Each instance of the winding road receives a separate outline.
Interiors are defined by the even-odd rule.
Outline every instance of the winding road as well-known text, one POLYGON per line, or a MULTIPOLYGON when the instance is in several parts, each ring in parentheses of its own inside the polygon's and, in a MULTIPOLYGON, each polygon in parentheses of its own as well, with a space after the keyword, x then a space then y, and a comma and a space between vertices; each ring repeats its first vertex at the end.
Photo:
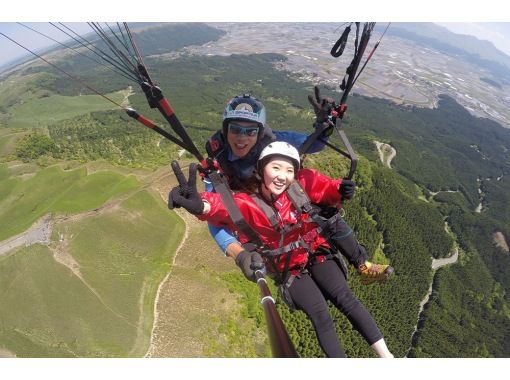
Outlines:
POLYGON ((386 166, 391 169, 391 162, 396 155, 396 149, 391 146, 391 145, 377 141, 374 141, 375 144, 377 148, 381 162, 386 166))
MULTIPOLYGON (((454 245, 450 256, 445 258, 437 259, 432 259, 432 263, 431 267, 435 276, 435 271, 440 268, 444 266, 456 263, 458 260, 459 255, 459 251, 458 246, 456 241, 454 241, 454 245)), ((433 276, 429 286, 429 288, 425 296, 420 303, 418 312, 417 323, 413 332, 411 336, 411 344, 405 356, 407 358, 410 352, 413 347, 413 343, 418 329, 418 323, 420 320, 425 306, 428 302, 433 291, 432 287, 434 276, 433 276)), ((447 233, 451 234, 448 224, 445 221, 445 229, 447 233)))

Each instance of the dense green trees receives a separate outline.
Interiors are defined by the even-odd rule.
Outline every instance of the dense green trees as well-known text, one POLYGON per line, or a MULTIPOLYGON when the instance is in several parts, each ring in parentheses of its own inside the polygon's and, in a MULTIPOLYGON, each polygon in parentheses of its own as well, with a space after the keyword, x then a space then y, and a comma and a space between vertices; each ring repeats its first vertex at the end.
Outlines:
POLYGON ((477 254, 473 252, 463 253, 461 264, 439 270, 434 281, 434 291, 419 325, 419 331, 409 356, 424 357, 508 357, 510 346, 510 315, 508 307, 504 299, 504 292, 500 285, 492 279, 491 275, 477 254))
POLYGON ((49 127, 49 133, 55 144, 54 158, 84 161, 103 159, 115 164, 133 167, 156 167, 164 165, 173 159, 177 158, 178 147, 172 143, 147 129, 134 124, 130 118, 120 110, 116 112, 96 112, 90 115, 82 116, 55 124, 49 127))
POLYGON ((36 159, 44 155, 50 156, 56 153, 57 149, 57 146, 54 141, 49 137, 45 135, 40 133, 34 132, 24 137, 18 144, 16 150, 16 156, 25 162, 36 159))

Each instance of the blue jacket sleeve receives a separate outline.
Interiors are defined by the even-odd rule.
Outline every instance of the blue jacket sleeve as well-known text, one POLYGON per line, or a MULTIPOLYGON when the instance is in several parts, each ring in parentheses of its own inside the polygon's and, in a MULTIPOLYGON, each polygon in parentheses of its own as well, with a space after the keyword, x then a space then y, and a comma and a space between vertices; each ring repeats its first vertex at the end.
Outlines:
POLYGON ((209 232, 216 242, 221 250, 225 254, 228 246, 232 243, 236 243, 236 242, 240 244, 237 239, 228 229, 211 225, 212 224, 208 224, 209 232))
MULTIPOLYGON (((301 146, 308 136, 307 134, 291 131, 273 131, 276 137, 277 141, 284 141, 292 145, 298 149, 301 146)), ((316 153, 321 151, 325 148, 325 144, 317 139, 309 149, 307 153, 316 153)))
MULTIPOLYGON (((231 231, 223 227, 219 227, 208 224, 209 231, 211 235, 216 242, 219 247, 225 255, 228 246, 232 243, 236 243, 236 242, 240 244, 237 239, 232 233, 231 231)), ((210 180, 204 179, 205 191, 210 192, 214 192, 214 188, 210 180)))

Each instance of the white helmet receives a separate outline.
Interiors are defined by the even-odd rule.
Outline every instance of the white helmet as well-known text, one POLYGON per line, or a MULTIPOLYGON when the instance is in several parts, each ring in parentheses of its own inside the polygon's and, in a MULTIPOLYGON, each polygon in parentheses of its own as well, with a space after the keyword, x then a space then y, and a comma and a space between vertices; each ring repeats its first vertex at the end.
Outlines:
POLYGON ((261 171, 264 166, 269 160, 272 156, 280 156, 285 157, 291 160, 294 166, 296 173, 300 167, 300 158, 298 150, 293 146, 287 142, 279 141, 275 141, 266 146, 262 151, 258 159, 257 164, 257 168, 259 172, 261 171))

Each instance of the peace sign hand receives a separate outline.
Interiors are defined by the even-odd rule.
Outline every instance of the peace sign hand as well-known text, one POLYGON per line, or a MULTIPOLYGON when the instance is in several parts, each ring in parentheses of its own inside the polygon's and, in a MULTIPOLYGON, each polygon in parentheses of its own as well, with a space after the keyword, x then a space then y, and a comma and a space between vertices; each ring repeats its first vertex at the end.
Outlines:
POLYGON ((204 209, 204 204, 196 187, 196 182, 197 164, 190 164, 189 169, 189 178, 187 181, 177 161, 172 161, 171 166, 179 185, 175 187, 170 191, 168 201, 168 208, 171 209, 182 207, 192 214, 197 215, 202 214, 204 209))

